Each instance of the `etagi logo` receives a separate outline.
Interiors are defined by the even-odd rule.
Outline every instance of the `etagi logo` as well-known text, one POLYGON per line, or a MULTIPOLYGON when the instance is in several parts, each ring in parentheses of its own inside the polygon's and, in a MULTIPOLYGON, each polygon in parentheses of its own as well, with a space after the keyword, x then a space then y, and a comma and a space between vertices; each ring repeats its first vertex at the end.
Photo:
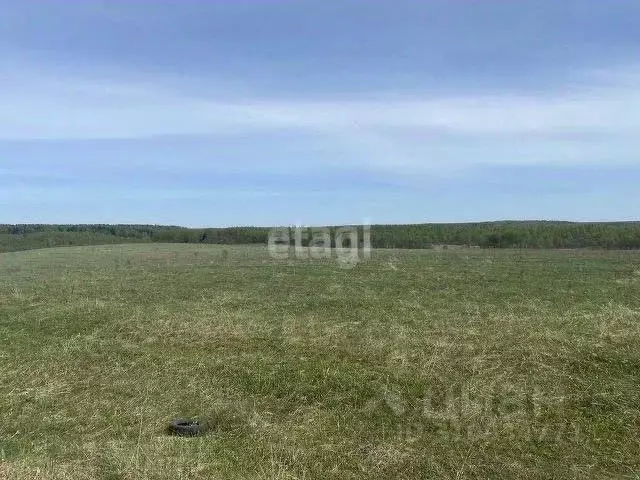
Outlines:
POLYGON ((298 259, 331 259, 335 256, 342 267, 353 267, 362 259, 371 259, 371 229, 369 224, 359 227, 355 226, 330 228, 326 227, 282 227, 273 229, 270 233, 268 243, 269 252, 272 259, 284 260, 293 258, 298 259))

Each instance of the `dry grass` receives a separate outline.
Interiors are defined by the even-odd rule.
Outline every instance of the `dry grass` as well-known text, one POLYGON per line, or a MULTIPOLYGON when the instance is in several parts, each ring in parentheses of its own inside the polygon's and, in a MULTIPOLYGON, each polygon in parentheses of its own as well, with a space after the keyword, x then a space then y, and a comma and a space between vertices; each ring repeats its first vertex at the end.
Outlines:
POLYGON ((638 478, 640 403, 636 388, 640 379, 640 255, 630 252, 481 251, 375 251, 373 258, 349 270, 329 261, 272 261, 263 248, 183 245, 139 245, 56 249, 0 254, 0 412, 0 479, 284 479, 337 478, 638 478), (164 428, 169 418, 194 415, 212 420, 215 428, 203 438, 182 439, 165 436, 164 428))

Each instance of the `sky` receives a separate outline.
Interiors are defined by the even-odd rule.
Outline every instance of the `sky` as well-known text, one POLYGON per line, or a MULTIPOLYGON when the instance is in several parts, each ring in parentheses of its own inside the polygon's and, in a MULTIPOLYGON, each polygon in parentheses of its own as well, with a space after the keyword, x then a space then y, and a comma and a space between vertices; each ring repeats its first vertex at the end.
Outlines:
POLYGON ((589 221, 640 220, 640 2, 633 0, 418 0, 232 0, 0 0, 0 223, 130 223, 205 226, 455 222, 530 219, 589 221))

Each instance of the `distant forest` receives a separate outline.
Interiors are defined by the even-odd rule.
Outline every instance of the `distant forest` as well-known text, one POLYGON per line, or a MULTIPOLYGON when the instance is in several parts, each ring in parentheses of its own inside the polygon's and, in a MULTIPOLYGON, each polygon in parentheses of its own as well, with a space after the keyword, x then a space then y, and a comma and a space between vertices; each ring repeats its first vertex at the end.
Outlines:
MULTIPOLYGON (((579 223, 540 221, 528 222, 509 221, 499 222, 452 224, 378 225, 371 226, 371 244, 373 248, 401 248, 414 249, 453 245, 489 248, 589 248, 612 249, 640 249, 640 222, 590 223, 579 223)), ((196 229, 168 226, 140 225, 0 225, 0 252, 63 246, 132 243, 189 243, 212 244, 267 244, 271 229, 263 227, 202 228, 196 229)))

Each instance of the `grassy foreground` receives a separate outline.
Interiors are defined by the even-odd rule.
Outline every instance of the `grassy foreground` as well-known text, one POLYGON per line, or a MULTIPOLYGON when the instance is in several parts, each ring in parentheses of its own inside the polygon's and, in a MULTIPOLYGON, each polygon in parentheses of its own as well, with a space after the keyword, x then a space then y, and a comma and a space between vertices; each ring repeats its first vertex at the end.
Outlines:
POLYGON ((169 479, 528 478, 640 478, 640 254, 632 252, 539 251, 374 251, 373 258, 347 270, 333 261, 291 261, 270 259, 265 248, 192 245, 130 245, 126 246, 76 247, 0 254, 0 479, 169 479), (167 436, 163 430, 170 418, 187 415, 209 419, 214 427, 205 437, 186 439, 167 436))

